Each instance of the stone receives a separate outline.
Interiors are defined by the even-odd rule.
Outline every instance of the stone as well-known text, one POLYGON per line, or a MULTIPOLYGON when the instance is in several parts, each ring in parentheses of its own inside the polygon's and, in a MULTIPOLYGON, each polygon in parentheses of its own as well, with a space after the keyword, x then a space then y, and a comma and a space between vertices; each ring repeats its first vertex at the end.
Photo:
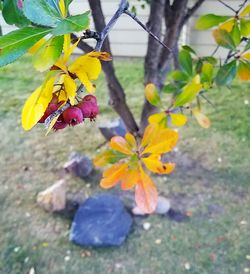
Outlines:
POLYGON ((159 196, 158 199, 157 205, 156 209, 154 213, 156 214, 163 215, 167 213, 170 209, 171 205, 170 206, 170 201, 166 198, 162 196, 159 196))
POLYGON ((150 229, 151 228, 151 224, 147 222, 143 223, 143 227, 145 231, 146 229, 146 231, 150 229))
POLYGON ((64 180, 60 180, 50 187, 43 191, 37 194, 37 201, 38 205, 42 207, 45 210, 51 212, 55 212, 60 211, 64 209, 66 205, 66 187, 65 182, 64 180))
POLYGON ((93 165, 91 160, 86 156, 76 152, 73 152, 70 156, 69 160, 66 164, 65 162, 64 168, 67 172, 72 174, 75 176, 82 178, 89 176, 93 169, 93 165))
POLYGON ((168 217, 172 220, 178 222, 183 222, 189 219, 189 217, 185 214, 177 210, 171 209, 170 209, 167 214, 168 217))
POLYGON ((105 137, 105 139, 109 140, 114 136, 125 136, 126 132, 127 132, 126 129, 124 122, 120 119, 117 119, 115 120, 104 123, 103 122, 101 126, 99 126, 99 129, 104 137, 105 137))
POLYGON ((99 194, 94 196, 87 199, 79 208, 76 213, 71 227, 70 236, 70 240, 76 244, 82 246, 97 247, 120 246, 125 240, 129 233, 131 229, 132 223, 132 219, 130 215, 125 208, 124 205, 118 197, 110 194, 99 194))
MULTIPOLYGON (((154 214, 164 215, 165 214, 170 210, 171 204, 170 206, 170 201, 166 198, 162 196, 159 196, 158 199, 157 206, 155 211, 154 214)), ((137 206, 135 206, 131 211, 133 215, 138 216, 142 216, 149 215, 145 213, 137 206)))

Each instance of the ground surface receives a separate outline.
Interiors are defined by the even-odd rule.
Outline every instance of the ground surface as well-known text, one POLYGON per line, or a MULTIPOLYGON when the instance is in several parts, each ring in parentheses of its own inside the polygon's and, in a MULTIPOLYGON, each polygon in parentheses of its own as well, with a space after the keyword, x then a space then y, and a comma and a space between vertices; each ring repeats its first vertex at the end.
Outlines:
MULTIPOLYGON (((168 178, 160 177, 156 178, 160 191, 170 198, 174 207, 191 214, 190 220, 180 223, 174 222, 165 217, 153 216, 138 222, 125 244, 121 248, 99 249, 83 249, 73 245, 68 240, 70 220, 46 213, 36 205, 35 200, 37 193, 61 178, 63 165, 71 151, 79 151, 93 157, 98 145, 104 141, 95 126, 86 124, 44 137, 44 128, 39 126, 30 132, 24 132, 20 125, 20 110, 26 98, 42 80, 41 74, 35 73, 29 63, 29 59, 23 59, 19 62, 0 70, 0 172, 1 176, 0 181, 0 273, 7 274, 28 273, 33 266, 38 274, 92 274, 96 273, 165 274, 237 274, 246 272, 250 265, 247 255, 250 255, 250 197, 249 193, 250 177, 250 130, 249 126, 250 108, 250 86, 235 84, 232 90, 219 90, 211 93, 210 98, 216 105, 215 110, 210 106, 207 110, 213 124, 210 130, 201 129, 193 120, 180 131, 180 140, 175 157, 177 164, 176 171, 168 178), (147 232, 140 227, 143 222, 151 222, 151 229, 147 232)), ((143 75, 141 62, 118 62, 117 67, 119 76, 127 91, 129 103, 139 118, 139 111, 143 101, 142 91, 143 75)), ((83 181, 70 177, 66 177, 69 191, 81 191, 86 197, 94 192, 99 191, 97 179, 99 175, 94 174, 90 179, 83 181)), ((101 103, 102 117, 98 123, 114 115, 107 105, 107 95, 103 76, 98 83, 97 97, 101 103)))

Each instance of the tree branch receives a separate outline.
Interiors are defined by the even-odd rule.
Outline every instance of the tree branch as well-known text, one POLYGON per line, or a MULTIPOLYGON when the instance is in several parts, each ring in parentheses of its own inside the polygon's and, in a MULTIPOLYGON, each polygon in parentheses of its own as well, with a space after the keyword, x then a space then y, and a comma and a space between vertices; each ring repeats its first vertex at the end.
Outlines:
MULTIPOLYGON (((147 51, 145 59, 144 68, 144 79, 145 85, 151 82, 158 86, 158 66, 160 55, 160 51, 161 49, 159 44, 153 37, 149 36, 148 38, 147 51)), ((147 26, 153 33, 159 37, 161 37, 162 29, 162 19, 164 14, 165 0, 152 0, 150 6, 150 12, 148 21, 147 26)), ((142 133, 147 124, 148 116, 158 110, 145 99, 142 112, 141 114, 140 131, 142 133)))
MULTIPOLYGON (((116 76, 113 61, 108 62, 103 62, 103 70, 105 74, 109 91, 109 95, 110 99, 109 103, 121 118, 124 122, 128 131, 135 133, 138 131, 138 127, 133 115, 128 106, 126 102, 126 98, 125 93, 119 81, 116 76)), ((89 4, 91 9, 95 27, 98 33, 102 33, 102 30, 107 29, 104 17, 100 0, 89 0, 89 4)), ((102 42, 97 46, 107 52, 111 53, 110 43, 107 34, 109 33, 105 31, 105 33, 102 37, 102 42)), ((124 9, 126 7, 125 3, 128 1, 121 1, 121 3, 118 10, 124 9)), ((83 47, 79 43, 79 48, 86 48, 84 44, 83 47)), ((117 15, 121 13, 119 11, 117 15)))
POLYGON ((192 15, 193 17, 193 15, 205 1, 206 0, 197 0, 195 4, 190 8, 188 10, 185 16, 184 16, 182 24, 184 25, 189 20, 192 15))

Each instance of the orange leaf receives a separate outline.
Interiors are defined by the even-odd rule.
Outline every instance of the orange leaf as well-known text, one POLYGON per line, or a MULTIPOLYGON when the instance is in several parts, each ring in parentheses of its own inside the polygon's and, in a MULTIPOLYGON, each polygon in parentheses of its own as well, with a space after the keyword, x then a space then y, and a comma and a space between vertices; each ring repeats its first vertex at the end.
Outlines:
POLYGON ((241 81, 250 81, 250 62, 246 62, 240 61, 238 69, 238 76, 241 81))
POLYGON ((199 109, 198 108, 194 108, 193 110, 192 108, 192 112, 195 117, 197 121, 200 125, 201 127, 205 128, 209 128, 211 125, 211 123, 209 119, 205 114, 201 113, 199 109))
POLYGON ((148 214, 150 214, 154 212, 156 208, 157 204, 158 196, 157 190, 153 182, 149 176, 144 172, 142 168, 141 169, 140 174, 140 178, 137 185, 136 184, 135 195, 135 200, 138 207, 144 212, 148 214))
POLYGON ((124 163, 120 164, 116 164, 112 166, 103 173, 103 179, 101 180, 100 185, 101 187, 106 189, 110 188, 114 186, 126 175, 128 167, 128 164, 124 163))
POLYGON ((110 147, 115 150, 127 155, 133 155, 134 153, 132 152, 130 147, 127 141, 123 137, 119 136, 116 136, 112 137, 112 138, 110 142, 110 147))
POLYGON ((111 61, 112 59, 111 55, 109 53, 105 52, 93 52, 95 51, 88 53, 88 56, 98 58, 99 60, 106 61, 111 61))
POLYGON ((167 174, 171 173, 174 169, 175 168, 175 164, 173 163, 167 163, 165 164, 161 162, 161 158, 160 155, 154 154, 153 154, 146 158, 144 158, 142 159, 147 169, 149 169, 151 172, 161 174, 167 174))
POLYGON ((122 177, 121 186, 122 190, 128 190, 132 188, 138 183, 139 179, 139 170, 137 169, 132 169, 134 170, 129 170, 123 178, 122 177))

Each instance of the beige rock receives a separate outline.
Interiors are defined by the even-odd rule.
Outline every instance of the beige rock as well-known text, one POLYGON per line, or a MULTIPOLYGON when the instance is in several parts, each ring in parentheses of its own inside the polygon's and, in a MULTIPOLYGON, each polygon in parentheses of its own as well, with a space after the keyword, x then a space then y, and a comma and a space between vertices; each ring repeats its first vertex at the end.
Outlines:
POLYGON ((45 210, 50 212, 54 212, 59 211, 65 209, 66 203, 66 187, 65 182, 64 180, 60 180, 50 187, 43 191, 37 194, 37 201, 38 205, 42 207, 45 210))

